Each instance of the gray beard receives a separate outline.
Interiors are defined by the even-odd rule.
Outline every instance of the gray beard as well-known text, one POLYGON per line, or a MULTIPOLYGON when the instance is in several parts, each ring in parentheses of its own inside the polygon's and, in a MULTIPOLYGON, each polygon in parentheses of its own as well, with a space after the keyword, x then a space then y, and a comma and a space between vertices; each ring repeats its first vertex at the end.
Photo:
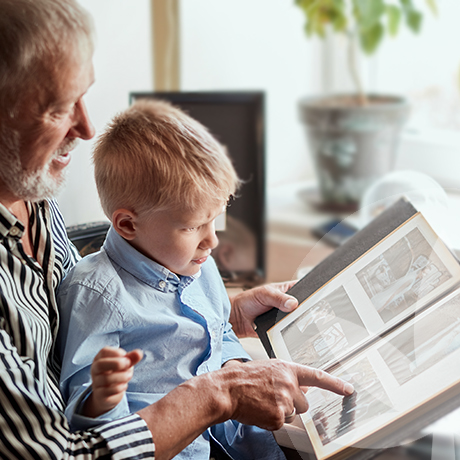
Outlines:
MULTIPOLYGON (((31 172, 23 170, 20 158, 20 137, 19 132, 0 126, 0 179, 14 195, 18 199, 35 202, 55 196, 64 184, 66 177, 66 168, 57 177, 51 176, 50 171, 51 160, 40 169, 31 172)), ((52 157, 53 158, 66 151, 70 150, 69 147, 73 148, 77 141, 65 141, 52 157)))

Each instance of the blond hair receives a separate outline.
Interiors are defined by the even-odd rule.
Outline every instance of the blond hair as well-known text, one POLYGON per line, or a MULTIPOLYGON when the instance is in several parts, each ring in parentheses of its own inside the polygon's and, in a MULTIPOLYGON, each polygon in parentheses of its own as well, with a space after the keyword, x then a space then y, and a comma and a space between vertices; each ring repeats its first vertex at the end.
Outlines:
POLYGON ((167 208, 184 206, 191 210, 195 210, 205 202, 225 203, 235 192, 239 185, 239 180, 225 149, 209 132, 204 126, 179 109, 164 101, 151 99, 138 101, 124 112, 115 117, 105 132, 98 138, 93 153, 96 182, 102 206, 109 219, 116 209, 125 208, 139 214, 167 208))
POLYGON ((23 101, 31 98, 38 99, 43 92, 53 93, 52 85, 59 83, 59 75, 67 61, 79 57, 90 57, 93 50, 93 37, 94 29, 91 17, 75 0, 0 0, 0 116, 12 118, 17 115, 17 106, 23 101))

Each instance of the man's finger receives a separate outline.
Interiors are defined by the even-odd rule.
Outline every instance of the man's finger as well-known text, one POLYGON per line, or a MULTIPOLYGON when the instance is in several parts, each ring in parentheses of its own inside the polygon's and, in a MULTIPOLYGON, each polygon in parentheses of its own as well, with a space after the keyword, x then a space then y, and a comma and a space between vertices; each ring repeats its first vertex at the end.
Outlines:
POLYGON ((300 386, 314 386, 334 392, 340 395, 348 396, 354 392, 354 387, 349 383, 339 378, 333 376, 321 370, 300 365, 296 365, 297 369, 297 375, 300 386))
POLYGON ((308 409, 308 402, 307 402, 305 394, 302 392, 300 388, 299 389, 293 396, 293 400, 295 409, 298 414, 306 412, 308 409))

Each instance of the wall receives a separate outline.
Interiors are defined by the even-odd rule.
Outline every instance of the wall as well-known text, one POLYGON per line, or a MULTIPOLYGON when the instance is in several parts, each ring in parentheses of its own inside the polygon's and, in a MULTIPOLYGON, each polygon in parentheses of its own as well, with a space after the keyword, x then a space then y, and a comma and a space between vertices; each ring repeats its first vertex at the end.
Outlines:
MULTIPOLYGON (((267 95, 267 184, 271 185, 311 176, 311 163, 307 153, 304 133, 298 120, 297 99, 303 95, 316 92, 321 85, 321 77, 318 43, 307 41, 303 34, 303 16, 290 0, 235 0, 231 2, 220 0, 187 0, 180 3, 182 61, 182 90, 265 90, 267 95)), ((94 16, 97 33, 97 45, 94 59, 96 76, 96 82, 86 97, 89 112, 98 134, 115 113, 128 105, 129 91, 152 91, 152 74, 149 0, 80 0, 81 4, 94 16)), ((81 143, 73 154, 67 186, 58 198, 68 225, 103 219, 92 175, 90 152, 93 141, 81 143)))
POLYGON ((318 43, 306 39, 303 32, 304 19, 301 10, 295 6, 293 0, 234 0, 230 2, 225 0, 182 0, 181 6, 182 91, 227 90, 265 90, 266 98, 267 182, 269 186, 311 176, 311 162, 306 151, 306 143, 303 129, 298 119, 297 102, 300 97, 318 92, 322 85, 318 43))
MULTIPOLYGON (((127 1, 123 0, 78 0, 94 17, 97 36, 94 62, 96 81, 85 97, 89 113, 98 135, 114 114, 129 106, 129 91, 148 91, 152 89, 151 39, 150 34, 150 0, 127 1)), ((94 140, 82 142, 73 153, 66 187, 58 197, 67 225, 106 219, 100 207, 94 182, 90 157, 91 147, 94 140)))
MULTIPOLYGON (((181 89, 185 91, 230 90, 265 90, 267 97, 266 113, 267 181, 268 187, 314 177, 313 168, 302 127, 298 119, 297 102, 300 97, 327 91, 349 90, 350 86, 340 47, 335 43, 306 39, 303 32, 303 13, 289 0, 180 0, 180 11, 182 60, 181 89)), ((460 29, 455 22, 460 12, 460 2, 439 2, 439 17, 426 14, 421 36, 416 36, 405 30, 396 40, 387 39, 378 57, 362 61, 368 90, 408 94, 414 103, 414 113, 410 127, 418 126, 418 134, 412 130, 402 141, 399 168, 419 167, 424 172, 429 172, 444 185, 452 186, 459 177, 460 159, 459 150, 460 106, 457 71, 460 64, 460 29), (427 131, 436 127, 435 136, 427 131), (443 134, 446 129, 452 133, 447 137, 443 134), (454 166, 445 168, 444 163, 454 166)), ((96 82, 85 98, 98 134, 116 112, 128 106, 129 91, 152 91, 152 74, 149 0, 79 0, 94 16, 98 38, 95 58, 96 82)), ((93 181, 90 160, 91 141, 82 143, 73 154, 68 184, 59 199, 68 224, 103 219, 93 181)))

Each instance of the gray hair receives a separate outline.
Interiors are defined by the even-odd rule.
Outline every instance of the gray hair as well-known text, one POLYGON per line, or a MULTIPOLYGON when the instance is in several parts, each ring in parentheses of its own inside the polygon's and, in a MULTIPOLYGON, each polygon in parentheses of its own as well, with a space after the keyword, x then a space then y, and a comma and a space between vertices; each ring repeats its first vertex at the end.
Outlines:
POLYGON ((53 83, 55 75, 67 60, 91 55, 93 50, 93 33, 94 29, 91 16, 74 0, 0 0, 0 117, 13 117, 18 104, 26 97, 38 97, 40 90, 53 90, 45 87, 53 83))

